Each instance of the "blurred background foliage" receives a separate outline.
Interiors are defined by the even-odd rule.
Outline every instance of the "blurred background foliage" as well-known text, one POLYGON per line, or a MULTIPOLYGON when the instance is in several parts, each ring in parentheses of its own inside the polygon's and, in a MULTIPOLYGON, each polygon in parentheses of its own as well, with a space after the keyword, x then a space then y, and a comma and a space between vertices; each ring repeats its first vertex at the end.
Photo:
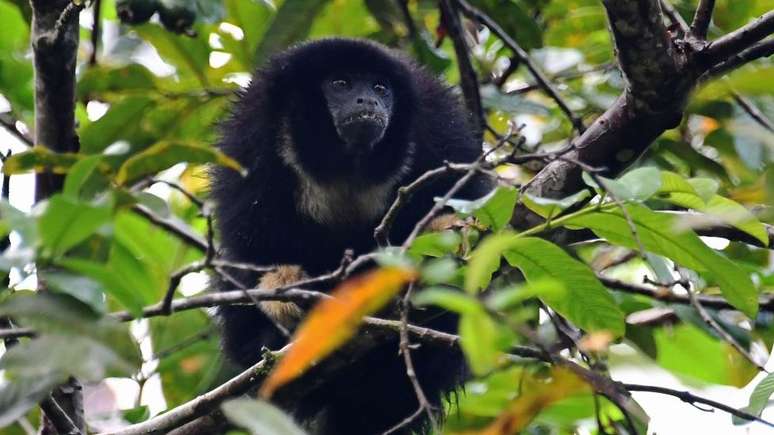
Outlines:
MULTIPOLYGON (((137 204, 185 231, 204 237, 207 225, 201 209, 182 192, 161 181, 172 181, 200 198, 207 196, 206 163, 236 165, 211 147, 218 137, 217 122, 225 116, 235 91, 249 82, 250 72, 271 54, 297 41, 330 36, 369 38, 406 51, 429 69, 457 85, 459 76, 451 40, 444 34, 436 1, 415 0, 405 3, 388 0, 193 0, 101 0, 96 18, 93 4, 81 13, 76 112, 81 151, 76 155, 55 155, 36 147, 8 158, 3 165, 6 175, 44 168, 68 174, 64 192, 30 212, 2 203, 2 233, 12 232, 12 244, 0 261, 0 268, 10 273, 10 290, 0 291, 1 313, 45 333, 34 344, 4 358, 3 369, 17 378, 0 391, 0 419, 9 434, 24 433, 25 421, 35 422, 35 410, 27 411, 46 390, 70 374, 95 383, 91 391, 130 390, 132 398, 88 414, 93 428, 110 427, 123 421, 134 422, 187 401, 226 379, 215 326, 207 310, 193 310, 123 325, 105 320, 104 313, 125 310, 135 313, 163 298, 171 273, 205 254, 132 211, 137 204), (36 279, 43 279, 54 293, 30 304, 36 279)), ((764 59, 696 89, 680 126, 661 135, 640 163, 678 174, 681 179, 701 178, 715 184, 717 193, 746 207, 762 222, 774 224, 774 135, 766 120, 774 119, 774 63, 764 59)), ((534 58, 587 123, 609 107, 625 85, 615 66, 605 12, 598 0, 479 0, 471 2, 494 18, 534 58)), ((688 307, 669 306, 674 322, 629 324, 625 333, 626 352, 599 351, 610 365, 660 366, 690 385, 747 385, 758 371, 688 307)), ((524 152, 557 149, 572 135, 572 126, 497 37, 465 21, 489 126, 503 134, 511 123, 524 124, 524 152)), ((26 0, 0 0, 0 119, 19 136, 28 136, 33 124, 33 72, 30 49, 30 10, 26 0)), ((519 364, 472 380, 448 421, 450 430, 481 426, 500 414, 519 393, 524 376, 539 376, 539 369, 519 364)), ((593 421, 597 411, 610 426, 621 426, 621 412, 605 400, 587 394, 562 400, 545 410, 524 432, 529 434, 572 433, 581 425, 589 433, 599 433, 593 421)), ((624 247, 596 242, 571 248, 576 257, 613 277, 640 283, 642 270, 653 267, 624 247)), ((716 320, 753 354, 766 356, 774 343, 774 316, 769 309, 748 322, 737 312, 715 312, 716 320)), ((723 255, 752 276, 759 292, 774 290, 770 251, 737 242, 721 246, 723 255)), ((773 0, 718 0, 710 37, 717 37, 774 8, 773 0)), ((482 316, 471 322, 466 351, 471 359, 490 360, 506 332, 482 316)), ((615 304, 627 315, 668 308, 665 304, 640 296, 615 293, 615 304)), ((503 168, 501 173, 520 185, 541 167, 530 164, 503 168)), ((187 296, 206 290, 206 276, 201 273, 186 277, 179 290, 187 296)), ((510 314, 520 321, 538 321, 536 307, 529 305, 510 314)), ((673 5, 690 22, 696 1, 676 0, 673 5)), ((421 239, 442 255, 446 254, 443 240, 421 239)), ((554 334, 550 322, 537 324, 537 334, 554 334)), ((455 305, 441 296, 427 298, 430 303, 455 305)), ((12 136, 4 135, 3 150, 11 149, 12 136)), ((488 131, 484 139, 493 144, 497 139, 488 131)), ((662 200, 654 197, 649 204, 657 208, 662 200)))

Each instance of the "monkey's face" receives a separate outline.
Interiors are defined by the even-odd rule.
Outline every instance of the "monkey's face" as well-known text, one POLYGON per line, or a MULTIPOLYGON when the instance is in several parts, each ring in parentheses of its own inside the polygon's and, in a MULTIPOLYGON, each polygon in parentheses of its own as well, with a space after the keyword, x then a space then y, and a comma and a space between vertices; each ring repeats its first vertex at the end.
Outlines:
POLYGON ((383 138, 391 120, 394 98, 390 83, 383 77, 376 74, 362 73, 358 74, 350 73, 348 74, 334 74, 323 80, 322 91, 335 128, 339 136, 347 147, 347 151, 358 154, 371 151, 376 143, 383 138))

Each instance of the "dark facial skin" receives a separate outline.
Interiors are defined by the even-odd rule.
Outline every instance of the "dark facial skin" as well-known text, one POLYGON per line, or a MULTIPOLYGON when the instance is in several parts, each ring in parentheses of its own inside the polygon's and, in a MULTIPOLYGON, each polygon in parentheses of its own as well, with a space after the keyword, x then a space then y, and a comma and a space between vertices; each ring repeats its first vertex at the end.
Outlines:
POLYGON ((377 74, 359 73, 361 74, 336 74, 325 79, 322 84, 322 90, 331 116, 339 136, 351 152, 360 153, 372 150, 374 145, 382 139, 389 124, 392 115, 393 99, 393 94, 389 83, 377 74))

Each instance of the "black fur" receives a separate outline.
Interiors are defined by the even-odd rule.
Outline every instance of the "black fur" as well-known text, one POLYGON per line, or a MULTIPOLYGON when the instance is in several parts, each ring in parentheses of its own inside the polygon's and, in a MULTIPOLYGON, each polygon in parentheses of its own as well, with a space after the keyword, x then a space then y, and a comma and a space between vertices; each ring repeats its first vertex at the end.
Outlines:
MULTIPOLYGON (((482 152, 459 102, 449 88, 405 57, 373 42, 345 39, 325 39, 299 45, 272 58, 264 68, 260 69, 234 106, 232 116, 224 125, 220 148, 250 171, 246 177, 224 168, 213 169, 212 192, 224 255, 232 260, 264 264, 299 264, 310 277, 336 269, 346 248, 354 249, 356 255, 376 249, 372 232, 382 216, 341 224, 322 224, 297 210, 299 175, 279 153, 289 142, 296 152, 297 162, 315 183, 340 182, 365 188, 397 178, 385 201, 384 210, 394 198, 396 189, 446 161, 471 162, 482 152), (337 72, 373 72, 387 76, 394 92, 393 116, 385 134, 372 153, 358 159, 345 156, 319 87, 322 78, 337 72)), ((329 380, 289 410, 298 418, 311 423, 314 432, 326 435, 367 435, 380 433, 413 413, 418 405, 395 340, 381 344, 337 378, 329 380)), ((220 310, 224 348, 232 359, 244 367, 259 360, 261 346, 277 349, 287 341, 255 307, 231 306, 220 310)), ((461 354, 422 347, 412 353, 425 392, 440 409, 443 395, 458 385, 465 366, 461 354)), ((402 242, 418 220, 433 205, 432 197, 444 194, 453 180, 442 180, 419 192, 397 217, 390 234, 391 240, 402 242)), ((444 314, 427 323, 433 328, 454 332, 457 319, 444 314)), ((486 193, 487 183, 478 179, 460 196, 477 197, 486 193)), ((246 285, 254 286, 259 276, 242 273, 246 285)), ((221 290, 232 287, 219 283, 221 290)))

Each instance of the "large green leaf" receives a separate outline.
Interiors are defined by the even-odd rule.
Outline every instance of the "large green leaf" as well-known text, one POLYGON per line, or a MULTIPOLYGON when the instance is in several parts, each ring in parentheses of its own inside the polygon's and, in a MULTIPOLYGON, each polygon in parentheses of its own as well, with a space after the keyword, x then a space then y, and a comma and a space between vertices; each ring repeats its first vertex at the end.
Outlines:
POLYGON ((278 10, 273 21, 265 33, 256 50, 255 57, 261 63, 271 55, 302 39, 309 33, 312 24, 320 12, 329 0, 286 0, 278 10))
MULTIPOLYGON (((750 396, 748 405, 741 410, 757 416, 759 416, 769 403, 770 398, 774 392, 774 373, 769 373, 756 385, 750 396)), ((733 418, 733 423, 737 425, 742 424, 749 423, 749 421, 735 416, 733 418)))
POLYGON ((68 250, 92 235, 95 231, 110 220, 112 213, 112 208, 109 203, 93 204, 81 201, 62 195, 56 195, 51 197, 38 223, 38 233, 44 248, 50 251, 51 255, 57 256, 63 254, 68 250))
POLYGON ((637 230, 637 239, 633 234, 627 218, 619 207, 608 206, 572 217, 563 222, 565 226, 590 228, 597 235, 614 243, 634 249, 639 249, 638 239, 646 250, 665 256, 686 267, 709 274, 719 283, 724 296, 734 306, 752 318, 756 315, 758 308, 758 293, 747 272, 703 243, 693 231, 678 231, 675 218, 669 214, 656 212, 637 204, 631 204, 626 206, 629 217, 637 230))
POLYGON ((615 303, 608 291, 596 277, 589 267, 571 257, 556 245, 538 238, 522 237, 512 233, 503 233, 488 237, 473 253, 466 276, 466 290, 471 292, 488 285, 492 273, 500 267, 500 255, 504 255, 509 264, 519 268, 524 274, 528 282, 552 279, 562 283, 567 290, 566 294, 546 292, 540 296, 552 308, 580 327, 588 331, 608 330, 617 336, 624 335, 624 314, 615 303))

